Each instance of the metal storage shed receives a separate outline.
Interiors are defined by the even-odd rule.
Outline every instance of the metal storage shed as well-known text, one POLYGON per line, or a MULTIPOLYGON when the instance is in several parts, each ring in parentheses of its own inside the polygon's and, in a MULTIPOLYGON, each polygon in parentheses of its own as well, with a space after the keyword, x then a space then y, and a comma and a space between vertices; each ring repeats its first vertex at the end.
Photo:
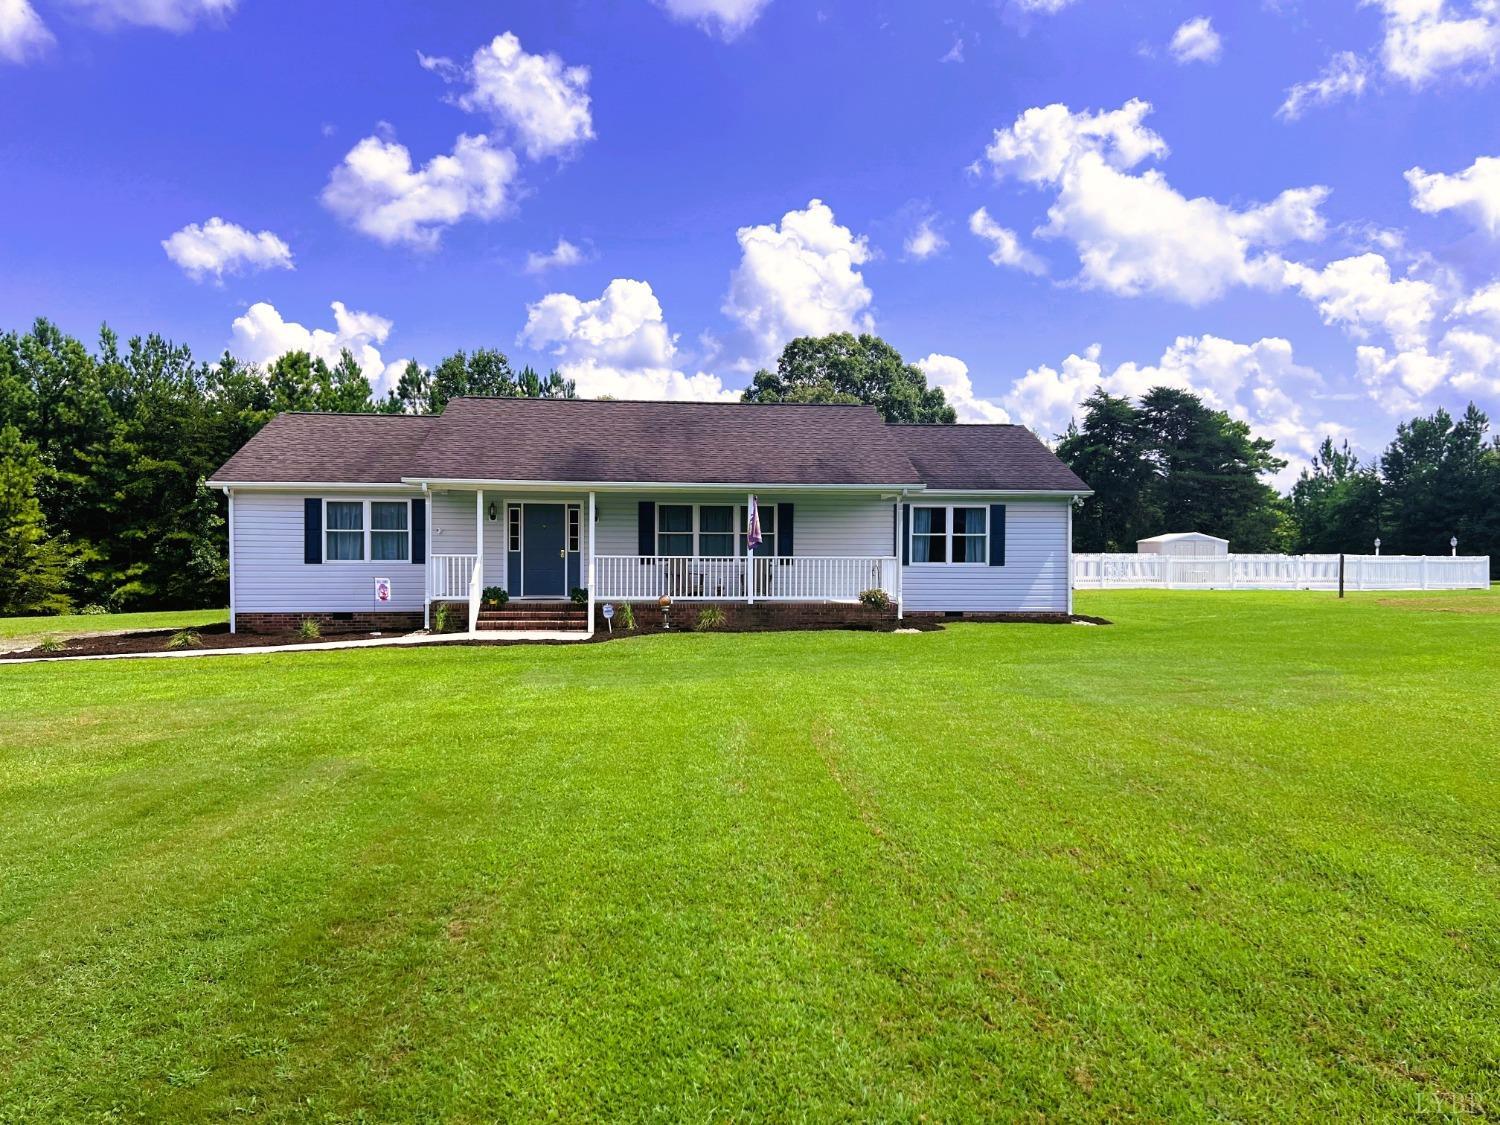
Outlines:
POLYGON ((1195 557, 1224 556, 1230 552, 1228 540, 1197 532, 1163 534, 1137 541, 1138 554, 1160 554, 1195 557))

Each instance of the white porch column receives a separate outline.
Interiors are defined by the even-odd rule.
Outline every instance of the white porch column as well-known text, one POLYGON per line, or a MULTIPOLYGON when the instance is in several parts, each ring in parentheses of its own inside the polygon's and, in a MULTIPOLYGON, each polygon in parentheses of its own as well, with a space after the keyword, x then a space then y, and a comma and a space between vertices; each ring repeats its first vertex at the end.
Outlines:
POLYGON ((477 632, 479 600, 483 587, 484 543, 484 490, 480 487, 476 492, 476 556, 474 570, 471 579, 469 614, 469 632, 477 632))
POLYGON ((588 497, 586 530, 588 546, 586 582, 588 594, 587 599, 587 636, 592 637, 595 631, 596 580, 595 547, 596 493, 590 490, 588 497))
POLYGON ((432 554, 434 549, 432 533, 432 516, 433 496, 427 484, 423 482, 422 491, 426 502, 424 506, 425 516, 425 544, 423 579, 424 585, 424 630, 430 629, 430 623, 432 554))
POLYGON ((746 552, 745 591, 748 604, 754 604, 754 590, 755 576, 754 549, 749 544, 750 522, 753 508, 758 518, 758 502, 753 495, 748 495, 747 499, 746 516, 746 552))
POLYGON ((904 620, 904 570, 902 564, 902 553, 905 531, 902 521, 902 497, 898 496, 893 505, 894 515, 894 550, 896 581, 895 593, 898 612, 898 621, 904 620))

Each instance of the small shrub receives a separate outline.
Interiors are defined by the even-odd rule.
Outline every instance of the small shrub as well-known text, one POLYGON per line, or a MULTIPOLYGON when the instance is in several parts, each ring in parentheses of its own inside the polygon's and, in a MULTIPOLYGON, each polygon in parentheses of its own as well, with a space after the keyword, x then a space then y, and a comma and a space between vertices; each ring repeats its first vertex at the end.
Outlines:
POLYGON ((432 618, 432 627, 434 632, 440 634, 448 632, 450 628, 452 611, 449 603, 438 603, 432 618))
POLYGON ((573 588, 570 593, 570 598, 573 604, 578 605, 586 605, 588 598, 588 591, 584 588, 573 588))
POLYGON ((168 640, 166 646, 167 650, 180 650, 201 647, 203 643, 199 631, 193 628, 185 628, 172 635, 168 640))
POLYGON ((491 586, 484 589, 481 595, 481 603, 485 609, 496 610, 501 609, 510 600, 510 596, 505 589, 497 586, 491 586))
POLYGON ((866 606, 882 612, 890 609, 891 601, 889 595, 881 588, 872 588, 861 592, 859 596, 859 601, 866 606))
POLYGON ((80 615, 89 616, 101 616, 109 614, 109 610, 106 606, 96 603, 91 603, 84 606, 78 611, 80 615))
POLYGON ((618 608, 616 618, 621 629, 633 632, 636 628, 636 622, 631 603, 623 603, 618 608))
POLYGON ((704 632, 722 627, 726 620, 724 612, 718 605, 708 605, 699 610, 694 626, 695 631, 704 632))
POLYGON ((65 648, 65 642, 61 639, 55 636, 46 636, 40 642, 37 647, 41 652, 48 653, 55 653, 62 652, 65 648))
POLYGON ((322 635, 320 625, 316 618, 306 617, 300 621, 296 630, 296 635, 299 639, 312 641, 320 639, 322 635))

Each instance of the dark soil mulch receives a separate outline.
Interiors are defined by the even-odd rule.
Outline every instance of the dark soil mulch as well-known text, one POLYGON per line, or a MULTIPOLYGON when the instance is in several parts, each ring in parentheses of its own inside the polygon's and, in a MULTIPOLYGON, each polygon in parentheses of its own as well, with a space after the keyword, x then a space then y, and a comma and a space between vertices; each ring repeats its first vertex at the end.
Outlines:
MULTIPOLYGON (((63 647, 49 652, 38 648, 0 654, 0 661, 8 660, 147 653, 169 651, 169 641, 179 630, 149 630, 103 637, 63 638, 63 647)), ((953 623, 1005 623, 1064 624, 1080 622, 1106 626, 1112 622, 1099 617, 1038 614, 997 616, 993 618, 921 618, 875 624, 825 625, 792 630, 770 627, 723 628, 715 632, 855 631, 859 632, 938 631, 953 623)), ((198 643, 188 647, 202 650, 285 646, 402 636, 398 633, 352 633, 330 634, 310 640, 291 632, 230 634, 226 623, 197 629, 198 643)), ((693 629, 663 629, 659 627, 639 627, 630 631, 599 630, 592 638, 573 641, 477 640, 457 635, 450 640, 433 642, 441 646, 506 646, 520 644, 565 644, 598 643, 648 635, 691 633, 693 629)))
MULTIPOLYGON (((64 647, 50 652, 38 648, 0 654, 0 660, 71 657, 76 656, 130 654, 169 651, 168 643, 179 630, 167 629, 135 632, 110 636, 74 638, 58 637, 64 647)), ((369 633, 329 634, 311 641, 291 632, 260 634, 241 633, 231 634, 226 623, 197 629, 198 643, 187 647, 191 649, 220 649, 312 644, 329 641, 367 639, 377 636, 369 633)), ((398 636, 403 634, 391 633, 384 636, 398 636)))

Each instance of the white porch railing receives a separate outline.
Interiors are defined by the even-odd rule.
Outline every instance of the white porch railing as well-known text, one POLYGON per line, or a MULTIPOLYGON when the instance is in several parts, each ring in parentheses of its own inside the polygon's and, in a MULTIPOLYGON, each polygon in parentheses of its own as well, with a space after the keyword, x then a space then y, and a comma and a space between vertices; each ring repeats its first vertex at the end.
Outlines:
MULTIPOLYGON (((1297 589, 1336 590, 1339 583, 1339 555, 1308 555, 1298 556, 1238 554, 1207 557, 1136 554, 1074 554, 1074 582, 1076 588, 1247 589, 1297 589)), ((1344 580, 1346 590, 1404 590, 1487 589, 1490 583, 1489 557, 1345 555, 1344 580)))
POLYGON ((476 555, 429 555, 427 567, 427 602, 465 600, 468 604, 468 629, 472 633, 477 627, 481 596, 482 570, 480 557, 476 555))
POLYGON ((895 599, 898 585, 898 561, 893 557, 728 557, 600 556, 595 557, 595 599, 654 600, 666 595, 674 600, 857 601, 861 592, 877 587, 895 599))
POLYGON ((430 601, 468 599, 478 557, 474 555, 435 555, 429 556, 427 569, 428 583, 428 597, 430 601))

